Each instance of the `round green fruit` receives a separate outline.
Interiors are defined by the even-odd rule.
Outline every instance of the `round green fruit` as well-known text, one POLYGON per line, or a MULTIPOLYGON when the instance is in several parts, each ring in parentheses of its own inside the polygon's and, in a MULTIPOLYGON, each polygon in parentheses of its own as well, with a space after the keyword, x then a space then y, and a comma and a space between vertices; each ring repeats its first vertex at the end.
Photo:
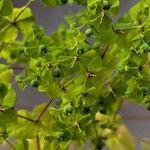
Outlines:
POLYGON ((76 50, 77 54, 84 54, 85 50, 84 48, 80 46, 81 47, 77 47, 76 50))
POLYGON ((73 112, 73 106, 70 104, 69 104, 65 106, 63 110, 64 114, 68 115, 69 117, 73 112))
POLYGON ((62 72, 60 68, 58 67, 52 70, 52 74, 54 78, 58 78, 61 77, 62 72))
POLYGON ((59 132, 56 137, 58 137, 56 138, 60 141, 63 141, 65 137, 65 136, 64 132, 59 132))
POLYGON ((87 29, 85 32, 86 36, 90 37, 93 33, 91 28, 87 29))
POLYGON ((90 107, 88 106, 82 106, 82 110, 81 110, 83 114, 87 114, 90 113, 90 107))
POLYGON ((19 55, 24 54, 25 50, 25 47, 21 46, 20 45, 17 49, 17 54, 19 55))
POLYGON ((69 1, 67 0, 58 0, 58 2, 60 5, 64 5, 69 1))
POLYGON ((104 140, 99 138, 98 139, 95 145, 95 149, 98 150, 102 150, 105 145, 104 140))
POLYGON ((34 88, 38 88, 39 86, 39 80, 35 79, 31 81, 31 86, 34 88))
POLYGON ((103 8, 101 9, 105 10, 109 10, 111 6, 107 0, 104 0, 103 4, 103 8))
POLYGON ((0 98, 4 98, 6 96, 7 92, 7 86, 2 82, 0 82, 0 98))
POLYGON ((15 59, 17 57, 17 53, 15 51, 11 51, 10 53, 10 57, 11 59, 15 59))
POLYGON ((88 5, 89 12, 90 11, 94 11, 97 7, 95 2, 94 2, 88 5))
POLYGON ((40 45, 39 48, 39 53, 43 55, 44 53, 45 55, 48 51, 47 47, 44 45, 40 45))

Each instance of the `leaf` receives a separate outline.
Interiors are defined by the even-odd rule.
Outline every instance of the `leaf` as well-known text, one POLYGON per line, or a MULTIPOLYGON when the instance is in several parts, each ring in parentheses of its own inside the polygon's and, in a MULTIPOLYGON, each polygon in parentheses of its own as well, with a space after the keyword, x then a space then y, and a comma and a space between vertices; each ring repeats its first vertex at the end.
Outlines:
MULTIPOLYGON (((21 117, 18 117, 18 122, 12 132, 12 136, 16 138, 17 139, 24 139, 28 138, 31 139, 37 136, 38 131, 38 127, 37 124, 36 124, 33 122, 28 120, 21 117)), ((31 113, 25 110, 19 110, 18 113, 20 115, 28 118, 33 119, 33 117, 31 113)))
POLYGON ((88 70, 94 72, 99 72, 102 68, 102 61, 99 55, 99 57, 97 56, 95 56, 91 61, 88 66, 88 70))
POLYGON ((13 74, 13 70, 8 68, 6 65, 0 64, 0 80, 7 82, 9 82, 13 74))
POLYGON ((50 7, 58 5, 57 4, 57 0, 41 0, 44 5, 50 7))
POLYGON ((3 103, 3 105, 5 108, 9 108, 14 107, 15 103, 16 105, 16 94, 14 90, 10 87, 10 88, 7 95, 5 97, 3 103))
POLYGON ((109 0, 112 5, 109 12, 112 14, 110 15, 114 15, 113 16, 118 14, 119 10, 120 2, 119 0, 109 0))
POLYGON ((150 142, 149 141, 145 139, 146 140, 142 141, 141 146, 142 146, 142 150, 150 150, 150 142))
POLYGON ((115 133, 111 136, 108 138, 106 145, 111 149, 109 150, 135 150, 135 144, 132 136, 124 125, 120 125, 117 130, 116 133, 115 133))
POLYGON ((14 129, 17 123, 17 114, 15 110, 9 109, 4 112, 0 112, 0 121, 1 119, 0 128, 6 129, 9 133, 10 130, 11 132, 13 128, 14 129))
POLYGON ((13 10, 13 5, 12 0, 1 0, 0 3, 0 15, 4 16, 8 16, 12 14, 13 10))
POLYGON ((17 28, 9 24, 7 24, 4 28, 0 29, 0 39, 1 41, 10 42, 14 41, 17 37, 18 36, 18 32, 17 28))

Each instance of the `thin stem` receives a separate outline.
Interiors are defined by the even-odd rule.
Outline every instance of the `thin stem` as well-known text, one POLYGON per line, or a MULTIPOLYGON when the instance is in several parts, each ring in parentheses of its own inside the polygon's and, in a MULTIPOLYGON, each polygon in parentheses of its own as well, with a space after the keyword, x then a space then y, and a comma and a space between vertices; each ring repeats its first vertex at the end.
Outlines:
POLYGON ((4 46, 4 42, 0 42, 0 52, 1 52, 4 46))
POLYGON ((11 144, 8 139, 4 139, 9 146, 13 149, 15 149, 13 145, 12 146, 12 142, 11 144))
POLYGON ((124 99, 120 99, 119 103, 116 110, 115 111, 112 117, 113 121, 114 120, 117 114, 121 107, 123 100, 124 99))
POLYGON ((37 116, 36 122, 39 122, 40 119, 45 112, 48 108, 50 104, 51 104, 54 99, 51 99, 50 101, 44 108, 38 117, 37 116))
POLYGON ((11 68, 9 69, 18 70, 24 70, 26 68, 24 67, 12 66, 8 68, 11 68))
POLYGON ((19 115, 18 113, 18 117, 19 117, 26 120, 31 122, 35 122, 36 121, 32 119, 25 116, 19 115))
POLYGON ((7 24, 0 32, 3 32, 8 29, 11 25, 12 24, 7 24))
POLYGON ((101 56, 101 57, 103 60, 107 51, 108 51, 109 45, 106 45, 106 46, 101 56))
POLYGON ((14 19, 13 22, 16 22, 17 20, 27 8, 34 0, 30 0, 23 8, 14 19))
POLYGON ((37 150, 41 150, 40 141, 39 136, 38 134, 36 138, 37 146, 37 150))
POLYGON ((80 77, 78 76, 80 75, 76 76, 67 82, 64 86, 65 87, 73 81, 78 77, 80 77))

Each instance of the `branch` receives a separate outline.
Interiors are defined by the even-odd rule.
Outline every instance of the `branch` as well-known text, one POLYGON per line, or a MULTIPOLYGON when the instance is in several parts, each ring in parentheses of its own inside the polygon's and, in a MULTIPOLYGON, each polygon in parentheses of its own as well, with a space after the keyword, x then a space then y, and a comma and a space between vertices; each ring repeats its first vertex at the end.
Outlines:
POLYGON ((37 146, 37 150, 41 150, 40 142, 39 135, 37 135, 36 138, 37 146))
POLYGON ((50 104, 51 104, 54 99, 51 99, 50 101, 44 108, 40 114, 35 121, 36 123, 39 122, 40 119, 45 112, 48 108, 50 104))
POLYGON ((0 52, 1 52, 3 48, 5 43, 4 42, 0 42, 0 52))
POLYGON ((19 117, 28 121, 32 122, 36 122, 36 121, 32 119, 25 116, 19 115, 18 113, 18 117, 19 117))
POLYGON ((11 144, 13 143, 9 143, 11 142, 7 139, 4 139, 9 146, 13 149, 15 149, 13 145, 11 144))
POLYGON ((23 8, 14 19, 12 22, 16 22, 17 20, 27 8, 34 0, 30 0, 23 8))
POLYGON ((120 99, 119 103, 116 110, 115 111, 115 112, 112 117, 112 119, 116 119, 115 118, 121 107, 123 100, 124 99, 120 99))
POLYGON ((10 69, 17 70, 25 70, 27 68, 24 67, 16 66, 13 66, 9 67, 10 69))
POLYGON ((106 46, 101 56, 102 59, 104 59, 106 53, 109 47, 109 45, 106 45, 106 46))

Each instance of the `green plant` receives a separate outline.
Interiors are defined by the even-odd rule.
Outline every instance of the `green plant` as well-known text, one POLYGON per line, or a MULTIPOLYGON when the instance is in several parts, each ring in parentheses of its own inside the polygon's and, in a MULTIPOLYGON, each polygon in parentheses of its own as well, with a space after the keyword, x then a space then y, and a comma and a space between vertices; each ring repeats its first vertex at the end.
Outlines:
MULTIPOLYGON (((82 10, 71 16, 66 16, 67 25, 60 25, 58 29, 50 35, 46 35, 43 28, 37 26, 33 16, 32 11, 28 6, 34 1, 31 0, 21 8, 14 8, 12 0, 0 0, 0 57, 6 60, 6 64, 0 64, 0 143, 7 142, 13 150, 51 150, 59 149, 61 150, 68 149, 71 144, 76 143, 82 150, 88 138, 92 143, 92 150, 102 149, 106 145, 112 150, 135 150, 134 140, 124 125, 118 113, 122 103, 127 100, 144 106, 150 111, 150 83, 149 79, 150 73, 150 59, 149 55, 150 49, 150 40, 149 36, 150 20, 150 0, 142 0, 130 9, 129 12, 120 18, 116 22, 112 22, 112 17, 117 15, 119 10, 119 0, 41 0, 44 5, 49 7, 67 4, 74 4, 83 5, 82 10), (23 90, 28 86, 32 87, 48 96, 50 100, 46 105, 45 103, 35 106, 32 112, 24 109, 16 110, 16 95, 13 89, 11 81, 13 77, 13 64, 17 64, 21 66, 22 74, 18 74, 15 78, 21 90, 23 90), (57 105, 52 103, 56 99, 60 101, 57 105), (8 140, 14 138, 14 145, 8 140), (23 34, 21 38, 17 38, 19 34, 23 34)), ((150 149, 148 142, 142 142, 143 150, 150 149)))

